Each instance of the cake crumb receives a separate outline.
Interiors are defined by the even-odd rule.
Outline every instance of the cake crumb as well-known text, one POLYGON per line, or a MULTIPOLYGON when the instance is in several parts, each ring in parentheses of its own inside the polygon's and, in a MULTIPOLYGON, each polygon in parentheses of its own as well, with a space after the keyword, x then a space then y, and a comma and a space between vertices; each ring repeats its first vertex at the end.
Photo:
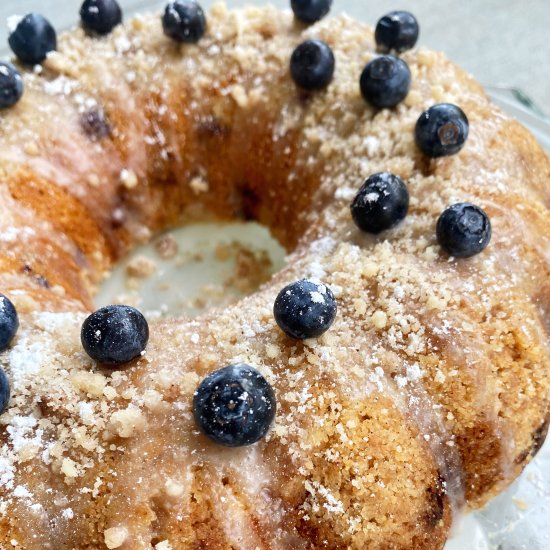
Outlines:
POLYGON ((231 255, 231 251, 229 247, 228 247, 226 243, 220 243, 216 246, 215 251, 215 257, 217 261, 223 262, 227 261, 230 257, 231 255))
POLYGON ((107 400, 111 400, 117 397, 117 393, 116 389, 111 386, 106 386, 103 391, 103 394, 107 400))
POLYGON ((119 179, 123 186, 128 189, 132 189, 136 187, 138 183, 138 178, 134 171, 130 169, 123 169, 120 173, 119 179))
POLYGON ((105 544, 109 550, 114 549, 121 547, 126 540, 128 536, 128 530, 124 527, 113 527, 105 530, 104 534, 104 538, 105 544))
POLYGON ((76 463, 72 459, 65 457, 62 462, 61 469, 62 473, 68 478, 74 478, 78 477, 78 471, 76 463))
POLYGON ((280 355, 281 351, 279 347, 275 344, 269 342, 266 346, 266 353, 268 357, 272 359, 276 359, 280 355))
POLYGON ((445 308, 446 303, 435 295, 430 295, 427 300, 426 305, 428 310, 444 310, 445 308))
POLYGON ((384 311, 378 310, 372 316, 371 320, 374 327, 378 329, 382 329, 386 327, 388 319, 387 315, 384 311))
POLYGON ((207 182, 204 178, 200 176, 195 176, 197 177, 192 178, 189 184, 194 194, 197 195, 207 192, 209 190, 209 186, 207 182))
POLYGON ((133 406, 131 405, 124 409, 116 411, 111 415, 110 424, 116 434, 123 438, 128 438, 134 435, 135 431, 143 428, 145 424, 145 419, 141 411, 133 406))
POLYGON ((179 248, 178 244, 174 236, 170 234, 166 234, 161 237, 155 244, 155 249, 157 253, 162 259, 167 260, 174 258, 177 255, 179 248))
POLYGON ((132 259, 128 264, 126 268, 126 272, 128 276, 139 278, 147 278, 151 276, 157 269, 155 262, 146 256, 140 255, 132 259))
POLYGON ((245 89, 242 85, 234 85, 231 90, 231 96, 239 106, 243 108, 248 106, 249 99, 247 93, 245 89))
POLYGON ((516 496, 512 496, 512 500, 517 508, 522 511, 526 511, 529 507, 528 503, 524 500, 516 496))
POLYGON ((85 371, 81 371, 74 374, 71 379, 74 386, 81 391, 86 393, 90 396, 95 397, 101 397, 107 382, 106 378, 102 374, 85 371))
POLYGON ((168 496, 175 498, 182 496, 185 490, 184 486, 177 482, 171 479, 168 479, 165 484, 165 491, 168 496))
POLYGON ((24 147, 24 152, 30 156, 35 156, 39 154, 39 149, 37 145, 34 141, 29 141, 31 142, 26 143, 24 147))
POLYGON ((100 180, 97 174, 92 173, 87 176, 87 182, 93 187, 98 187, 100 184, 100 180))

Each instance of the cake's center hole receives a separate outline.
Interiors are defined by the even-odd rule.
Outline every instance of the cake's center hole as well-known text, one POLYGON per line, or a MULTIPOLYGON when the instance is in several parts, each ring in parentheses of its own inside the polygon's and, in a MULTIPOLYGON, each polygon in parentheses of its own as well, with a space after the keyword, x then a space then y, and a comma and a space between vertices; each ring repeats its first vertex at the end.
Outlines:
POLYGON ((246 223, 204 223, 190 225, 158 235, 148 244, 134 249, 126 258, 119 262, 96 296, 95 301, 97 307, 115 303, 122 303, 136 307, 149 317, 174 316, 178 315, 197 316, 212 307, 227 305, 255 291, 282 267, 286 252, 265 227, 254 222, 246 223))

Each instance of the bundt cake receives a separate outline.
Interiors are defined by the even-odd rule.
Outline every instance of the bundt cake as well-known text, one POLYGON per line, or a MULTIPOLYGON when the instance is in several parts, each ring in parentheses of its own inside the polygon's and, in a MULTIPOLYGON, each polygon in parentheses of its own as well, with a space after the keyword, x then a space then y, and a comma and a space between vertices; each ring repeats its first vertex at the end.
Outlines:
POLYGON ((81 11, 82 26, 58 37, 46 18, 32 13, 15 24, 9 41, 19 61, 0 66, 0 210, 0 328, 1 352, 0 547, 29 549, 441 549, 457 512, 481 506, 509 484, 542 446, 549 423, 550 237, 550 162, 531 135, 490 103, 480 85, 441 54, 413 46, 419 33, 411 14, 393 13, 382 19, 376 31, 344 15, 323 18, 331 2, 292 1, 295 14, 270 7, 230 10, 218 3, 206 14, 191 0, 171 2, 163 14, 143 15, 124 21, 114 0, 86 0, 81 11), (201 317, 148 320, 134 308, 113 305, 94 312, 93 295, 117 259, 164 228, 208 220, 258 220, 289 250, 285 267, 258 291, 231 306, 205 312, 201 317))

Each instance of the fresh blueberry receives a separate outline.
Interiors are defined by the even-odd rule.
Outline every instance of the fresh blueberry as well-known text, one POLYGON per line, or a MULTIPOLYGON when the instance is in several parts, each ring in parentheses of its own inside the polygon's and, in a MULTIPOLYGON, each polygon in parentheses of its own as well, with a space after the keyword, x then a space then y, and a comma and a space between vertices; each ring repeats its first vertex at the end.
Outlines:
POLYGON ((334 321, 337 311, 337 305, 332 291, 323 283, 303 279, 285 286, 279 293, 274 303, 273 311, 275 319, 278 325, 288 336, 298 339, 304 339, 318 337, 328 330, 334 321))
POLYGON ((0 368, 0 415, 7 409, 10 397, 10 386, 9 381, 4 371, 0 368))
POLYGON ((85 0, 80 9, 80 15, 83 28, 88 31, 103 35, 109 34, 113 28, 122 22, 122 12, 120 7, 116 0, 85 0))
POLYGON ((22 96, 24 85, 20 74, 11 63, 4 62, 0 62, 0 109, 8 108, 16 104, 22 96))
POLYGON ((100 107, 95 107, 82 113, 79 120, 81 128, 85 134, 87 136, 93 141, 98 141, 111 135, 111 128, 108 120, 107 120, 105 112, 100 107))
POLYGON ((128 362, 140 355, 146 347, 149 336, 149 330, 147 322, 143 315, 133 307, 122 305, 109 305, 94 312, 84 321, 81 331, 81 342, 88 355, 97 362, 109 365, 116 365, 128 362))
POLYGON ((335 60, 334 55, 331 49, 325 42, 318 40, 308 40, 300 44, 293 52, 290 61, 290 69, 292 78, 298 86, 306 90, 318 90, 327 86, 332 79, 335 66, 335 60))
POLYGON ((411 72, 406 62, 401 59, 391 55, 385 55, 374 59, 366 65, 362 72, 360 79, 360 88, 364 99, 376 107, 392 107, 398 104, 407 96, 411 83, 411 72))
POLYGON ((392 227, 404 219, 408 211, 409 195, 406 185, 400 177, 388 172, 372 174, 363 184, 353 201, 351 207, 352 218, 357 226, 363 231, 375 234, 392 227))
POLYGON ((46 57, 49 52, 55 50, 57 46, 57 42, 56 33, 49 21, 39 14, 31 13, 21 19, 14 30, 9 37, 8 42, 12 50, 21 62, 33 65, 42 62, 46 57))
POLYGON ((4 295, 0 293, 0 351, 4 351, 9 345, 13 339, 19 327, 19 321, 17 312, 12 302, 4 295))
POLYGON ((196 422, 201 429, 210 439, 224 446, 235 447, 253 444, 265 436, 273 422, 276 412, 276 401, 274 392, 271 386, 257 370, 245 364, 235 364, 220 369, 210 374, 201 382, 194 395, 193 404, 193 411, 196 422))
POLYGON ((392 11, 381 18, 378 22, 375 31, 375 38, 379 51, 384 52, 394 51, 401 52, 413 48, 417 41, 419 34, 419 27, 416 18, 410 13, 406 11, 392 11))
POLYGON ((457 203, 446 209, 438 219, 436 231, 439 244, 444 249, 452 256, 462 258, 470 257, 479 253, 485 249, 490 241, 492 233, 490 219, 484 210, 471 203, 457 203))
POLYGON ((177 0, 167 5, 162 19, 162 23, 165 34, 176 42, 185 43, 197 43, 204 33, 206 28, 206 21, 204 13, 200 5, 193 0, 177 0))
POLYGON ((464 145, 468 136, 469 130, 469 122, 464 112, 457 106, 453 104, 444 103, 434 105, 421 114, 416 124, 415 133, 416 144, 427 156, 435 158, 454 154, 460 151, 464 145))
POLYGON ((302 22, 308 24, 314 23, 318 21, 328 14, 332 4, 332 0, 291 0, 291 7, 294 14, 297 19, 302 22))

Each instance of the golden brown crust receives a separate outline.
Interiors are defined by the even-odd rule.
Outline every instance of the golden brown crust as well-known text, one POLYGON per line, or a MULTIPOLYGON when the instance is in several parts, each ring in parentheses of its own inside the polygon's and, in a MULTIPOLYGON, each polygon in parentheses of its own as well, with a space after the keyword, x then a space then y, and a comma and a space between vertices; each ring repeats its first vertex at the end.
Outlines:
POLYGON ((1 417, 0 480, 1 544, 15 540, 22 548, 178 548, 333 548, 440 548, 448 536, 453 510, 479 506, 511 482, 542 444, 548 425, 549 382, 548 331, 550 220, 548 216, 550 163, 531 136, 489 103, 479 85, 441 55, 422 49, 403 54, 413 73, 412 91, 398 108, 376 112, 363 102, 356 83, 363 65, 375 55, 371 29, 343 16, 305 28, 274 8, 229 11, 217 4, 209 14, 207 35, 195 46, 178 46, 164 38, 157 15, 134 18, 105 39, 89 38, 79 29, 61 37, 59 51, 48 58, 43 74, 25 74, 26 93, 18 106, 2 114, 0 161, 2 169, 0 287, 17 305, 22 324, 13 348, 0 356, 14 389, 9 411, 1 417), (118 257, 162 227, 206 218, 255 219, 268 226, 291 252, 286 268, 255 294, 222 311, 213 311, 196 321, 177 319, 153 322, 146 356, 115 372, 98 368, 82 351, 78 334, 95 285, 118 257), (275 426, 265 441, 246 449, 221 449, 198 434, 189 408, 193 392, 203 375, 235 360, 256 366, 276 388, 279 409, 275 426), (339 312, 333 328, 319 339, 300 342, 289 340, 276 326, 270 311, 277 291, 287 282, 300 277, 321 277, 337 295, 339 312), (378 238, 360 234, 350 220, 349 203, 364 177, 381 170, 394 171, 408 182, 412 204, 405 223, 378 238), (477 201, 491 215, 494 241, 482 255, 466 260, 451 260, 437 248, 434 223, 445 206, 459 200, 477 201), (470 137, 460 155, 429 161, 414 146, 413 125, 423 109, 441 100, 459 104, 470 118, 470 137), (327 90, 312 95, 298 91, 288 75, 289 53, 305 36, 325 39, 336 52, 336 76, 327 90))

